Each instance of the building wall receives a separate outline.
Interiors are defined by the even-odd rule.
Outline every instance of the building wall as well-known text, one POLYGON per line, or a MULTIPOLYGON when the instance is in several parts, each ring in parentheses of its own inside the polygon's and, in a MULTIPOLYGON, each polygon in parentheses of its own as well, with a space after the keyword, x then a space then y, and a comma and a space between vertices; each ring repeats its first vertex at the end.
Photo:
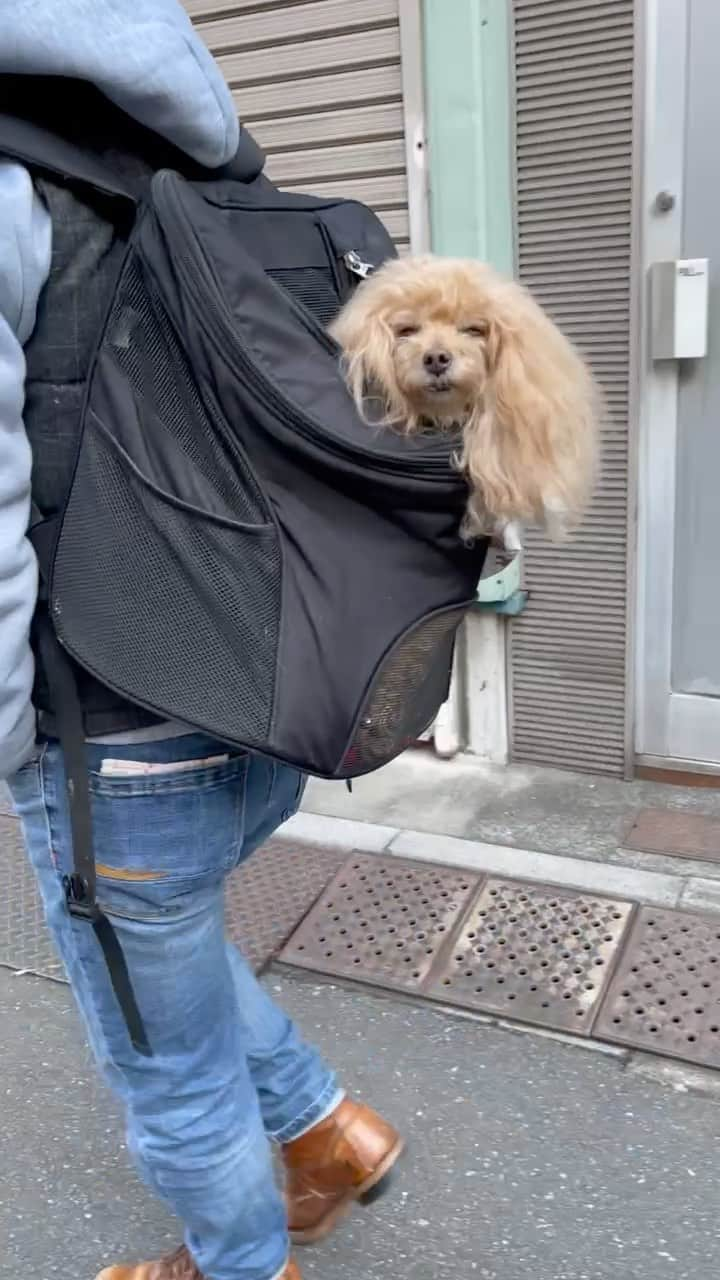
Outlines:
POLYGON ((618 775, 626 769, 630 716, 627 680, 628 513, 633 150, 634 0, 484 0, 425 0, 427 109, 433 248, 442 253, 468 253, 517 273, 591 362, 606 399, 602 474, 593 506, 579 534, 568 545, 554 546, 532 531, 527 531, 524 574, 530 597, 526 612, 511 622, 485 613, 469 619, 458 678, 463 683, 466 741, 470 750, 491 760, 511 759, 618 775))
POLYGON ((528 610, 513 624, 511 647, 511 750, 513 759, 621 776, 628 760, 630 709, 626 677, 628 644, 627 603, 631 550, 628 537, 633 157, 634 0, 513 0, 514 32, 517 267, 521 278, 591 362, 606 402, 601 476, 595 500, 581 531, 568 546, 554 546, 533 532, 527 538, 526 584, 531 594, 528 610))
MULTIPOLYGON (((424 0, 425 95, 432 249, 444 255, 475 257, 492 263, 500 272, 513 273, 513 222, 511 132, 511 78, 509 6, 492 0, 424 0)), ((497 614, 477 611, 468 618, 458 648, 454 686, 456 730, 449 738, 489 761, 503 762, 507 759, 508 739, 506 683, 506 623, 497 614)))
POLYGON ((259 6, 256 0, 184 0, 196 28, 216 58, 232 90, 240 118, 268 153, 267 174, 284 189, 323 195, 339 194, 365 201, 380 214, 402 253, 410 244, 410 216, 407 168, 406 107, 403 92, 401 9, 401 0, 312 0, 298 4, 280 0, 259 6))

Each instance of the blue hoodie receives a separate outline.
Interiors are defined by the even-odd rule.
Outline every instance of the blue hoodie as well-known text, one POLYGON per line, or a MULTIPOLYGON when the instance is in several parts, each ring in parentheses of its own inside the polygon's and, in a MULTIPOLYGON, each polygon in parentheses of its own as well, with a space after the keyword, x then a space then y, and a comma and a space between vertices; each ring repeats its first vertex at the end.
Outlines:
MULTIPOLYGON (((0 72, 70 76, 91 81, 119 107, 205 165, 216 166, 232 158, 238 146, 238 126, 231 96, 213 59, 195 33, 178 0, 17 0, 0 4, 0 72)), ((28 634, 37 596, 37 573, 34 555, 26 536, 30 504, 31 455, 23 424, 25 365, 23 347, 33 332, 38 298, 49 273, 52 243, 51 220, 24 167, 0 157, 0 779, 9 776, 31 756, 35 738, 35 716, 31 701, 34 669, 28 634)))

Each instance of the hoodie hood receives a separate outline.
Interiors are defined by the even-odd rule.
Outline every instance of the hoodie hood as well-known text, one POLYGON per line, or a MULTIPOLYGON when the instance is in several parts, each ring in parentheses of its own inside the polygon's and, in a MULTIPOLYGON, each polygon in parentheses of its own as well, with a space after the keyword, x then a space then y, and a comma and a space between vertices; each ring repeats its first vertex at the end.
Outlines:
POLYGON ((212 169, 228 162, 235 154, 240 136, 232 96, 210 53, 194 31, 189 18, 177 0, 14 0, 14 4, 0 2, 0 73, 71 77, 93 83, 106 97, 141 124, 159 134, 201 164, 212 169))

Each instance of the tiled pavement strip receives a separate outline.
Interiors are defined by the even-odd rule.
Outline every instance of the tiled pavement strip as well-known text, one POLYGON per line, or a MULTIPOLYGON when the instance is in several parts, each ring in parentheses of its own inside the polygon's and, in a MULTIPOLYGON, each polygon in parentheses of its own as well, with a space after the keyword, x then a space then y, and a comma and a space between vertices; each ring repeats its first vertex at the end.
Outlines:
MULTIPOLYGON (((566 887, 568 859, 536 854, 524 880, 505 873, 511 850, 490 851, 490 867, 471 869, 428 861, 428 851, 449 842, 452 861, 479 848, 471 842, 397 833, 368 824, 363 834, 355 823, 326 823, 304 814, 231 878, 227 928, 259 970, 279 952, 283 963, 429 1000, 450 1008, 635 1049, 720 1069, 720 916, 657 905, 680 898, 681 880, 647 873, 639 881, 621 867, 572 863, 577 887, 566 887), (617 891, 644 885, 657 904, 649 906, 617 891), (348 853, 346 840, 364 837, 372 853, 348 853), (316 839, 324 831, 342 834, 336 847, 323 847, 316 839), (602 872, 618 897, 595 891, 602 872), (398 857, 417 846, 422 860, 398 857), (564 883, 541 883, 539 875, 554 875, 564 883), (504 865, 502 874, 492 865, 494 856, 504 865), (393 838, 392 853, 383 847, 393 838)), ((0 817, 3 856, 0 860, 0 963, 58 979, 63 975, 46 935, 34 887, 26 867, 15 820, 0 817)))

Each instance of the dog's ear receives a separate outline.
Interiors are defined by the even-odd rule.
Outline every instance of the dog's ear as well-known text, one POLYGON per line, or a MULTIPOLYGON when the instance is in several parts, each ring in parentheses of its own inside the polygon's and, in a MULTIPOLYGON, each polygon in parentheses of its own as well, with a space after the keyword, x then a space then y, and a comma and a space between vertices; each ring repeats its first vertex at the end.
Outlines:
POLYGON ((380 402, 380 412, 369 415, 375 420, 379 417, 388 423, 402 420, 407 410, 397 387, 393 355, 394 339, 391 329, 383 317, 379 306, 381 286, 380 277, 371 278, 361 284, 330 326, 329 332, 342 349, 346 381, 359 410, 364 413, 368 407, 368 399, 380 402))
POLYGON ((589 498, 595 472, 598 396, 592 377, 580 356, 526 291, 513 284, 507 284, 488 336, 488 396, 482 425, 476 420, 471 451, 482 450, 486 456, 466 457, 469 471, 477 473, 487 509, 504 518, 531 519, 546 525, 558 522, 558 512, 569 526, 578 520, 589 498))
POLYGON ((497 369, 500 362, 503 339, 503 331, 500 323, 496 320, 490 320, 488 323, 488 332, 486 340, 486 346, 489 374, 492 375, 497 369))

